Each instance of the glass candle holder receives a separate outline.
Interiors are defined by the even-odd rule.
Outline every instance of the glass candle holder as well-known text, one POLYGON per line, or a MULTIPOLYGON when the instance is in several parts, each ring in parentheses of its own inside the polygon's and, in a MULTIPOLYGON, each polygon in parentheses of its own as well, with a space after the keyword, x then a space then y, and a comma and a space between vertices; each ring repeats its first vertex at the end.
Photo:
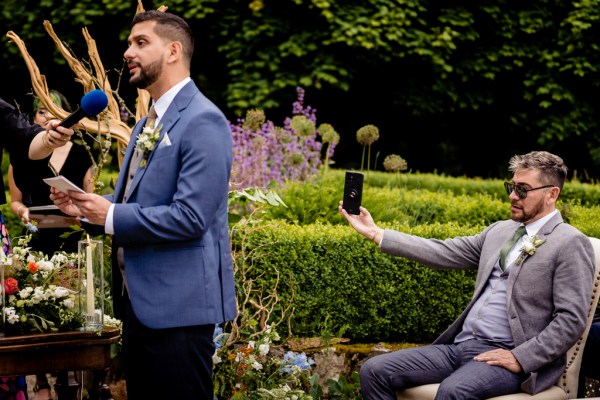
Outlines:
POLYGON ((104 325, 104 289, 103 242, 100 240, 82 240, 78 242, 78 273, 79 283, 78 288, 79 309, 85 321, 82 330, 93 330, 102 329, 104 325))

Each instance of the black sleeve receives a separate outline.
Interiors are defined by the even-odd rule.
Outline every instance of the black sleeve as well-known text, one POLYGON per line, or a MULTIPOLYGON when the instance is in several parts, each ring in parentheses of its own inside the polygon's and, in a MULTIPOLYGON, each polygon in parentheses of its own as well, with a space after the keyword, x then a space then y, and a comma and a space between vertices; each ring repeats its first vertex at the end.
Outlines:
MULTIPOLYGON (((0 98, 0 162, 2 158, 2 148, 6 149, 9 155, 10 162, 14 165, 18 164, 23 165, 29 161, 29 147, 34 137, 44 129, 40 126, 29 122, 26 116, 20 113, 11 105, 0 98)), ((4 204, 6 200, 4 181, 0 178, 0 204, 4 204)))
POLYGON ((11 164, 15 160, 28 160, 29 147, 34 137, 44 129, 38 125, 30 123, 25 115, 21 114, 12 106, 0 98, 0 131, 2 136, 0 139, 1 146, 7 150, 11 160, 11 164))

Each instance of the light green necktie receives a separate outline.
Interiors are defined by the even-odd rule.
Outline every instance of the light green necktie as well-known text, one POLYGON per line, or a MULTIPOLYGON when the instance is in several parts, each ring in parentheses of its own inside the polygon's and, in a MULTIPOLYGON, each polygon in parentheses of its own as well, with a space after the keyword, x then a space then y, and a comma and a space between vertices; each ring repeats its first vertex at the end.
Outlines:
POLYGON ((526 230, 525 226, 520 226, 515 232, 511 238, 504 244, 500 252, 500 268, 504 271, 506 267, 506 258, 508 254, 515 244, 522 236, 526 234, 526 230))

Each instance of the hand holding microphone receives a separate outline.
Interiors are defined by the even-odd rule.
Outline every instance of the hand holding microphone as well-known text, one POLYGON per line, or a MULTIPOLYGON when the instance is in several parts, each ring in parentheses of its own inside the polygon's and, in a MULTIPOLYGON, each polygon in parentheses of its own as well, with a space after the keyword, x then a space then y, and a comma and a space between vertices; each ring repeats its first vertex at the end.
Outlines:
POLYGON ((70 128, 77 124, 83 117, 94 117, 106 108, 108 104, 108 99, 105 93, 101 89, 96 89, 89 92, 83 96, 80 103, 80 107, 56 125, 56 121, 51 121, 49 129, 42 138, 42 142, 45 147, 52 150, 63 145, 67 142, 74 132, 70 128))

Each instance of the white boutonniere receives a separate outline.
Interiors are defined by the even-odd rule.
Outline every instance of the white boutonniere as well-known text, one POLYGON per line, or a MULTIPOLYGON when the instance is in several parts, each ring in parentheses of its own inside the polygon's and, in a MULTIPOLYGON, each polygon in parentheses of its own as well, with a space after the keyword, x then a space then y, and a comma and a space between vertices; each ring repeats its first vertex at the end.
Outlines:
POLYGON ((137 135, 136 148, 137 149, 143 152, 143 159, 140 165, 141 169, 145 167, 149 153, 153 150, 160 135, 160 131, 162 127, 162 124, 155 128, 153 127, 144 127, 141 134, 137 135))
POLYGON ((534 255, 537 248, 547 241, 541 239, 536 235, 530 238, 527 236, 523 237, 524 243, 520 250, 521 252, 519 256, 515 262, 515 265, 519 265, 528 255, 534 255))

